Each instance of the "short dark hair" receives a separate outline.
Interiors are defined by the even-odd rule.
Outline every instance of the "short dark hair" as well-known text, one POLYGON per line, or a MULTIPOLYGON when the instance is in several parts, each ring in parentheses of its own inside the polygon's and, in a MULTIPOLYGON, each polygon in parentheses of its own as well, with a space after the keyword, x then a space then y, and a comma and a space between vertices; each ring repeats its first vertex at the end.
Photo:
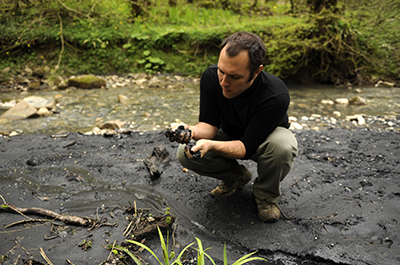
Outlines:
MULTIPOLYGON (((238 55, 241 51, 246 50, 248 51, 249 59, 249 69, 251 74, 254 74, 261 64, 263 66, 266 48, 261 38, 253 33, 245 32, 236 32, 230 36, 225 39, 220 45, 222 50, 227 45, 226 51, 228 56, 232 57, 238 55)), ((251 75, 250 81, 253 77, 251 75)))

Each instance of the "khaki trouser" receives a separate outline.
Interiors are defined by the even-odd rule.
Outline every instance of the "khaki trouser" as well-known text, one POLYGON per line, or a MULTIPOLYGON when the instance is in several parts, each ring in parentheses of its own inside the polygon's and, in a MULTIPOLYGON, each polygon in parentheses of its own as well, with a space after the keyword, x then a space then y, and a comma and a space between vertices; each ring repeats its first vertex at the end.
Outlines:
MULTIPOLYGON (((258 148, 251 159, 257 163, 257 170, 258 176, 253 185, 253 195, 259 200, 266 201, 270 203, 275 203, 281 194, 280 191, 280 182, 284 179, 291 169, 295 158, 297 155, 297 141, 293 134, 287 129, 283 127, 277 127, 258 148)), ((243 168, 239 166, 237 160, 223 157, 213 152, 207 152, 203 158, 199 160, 195 160, 189 159, 184 156, 184 145, 180 144, 177 154, 177 158, 183 166, 195 172, 200 175, 212 177, 224 181, 235 181, 241 178, 244 174, 243 168)), ((223 141, 233 140, 234 139, 221 130, 219 130, 214 140, 223 141)))

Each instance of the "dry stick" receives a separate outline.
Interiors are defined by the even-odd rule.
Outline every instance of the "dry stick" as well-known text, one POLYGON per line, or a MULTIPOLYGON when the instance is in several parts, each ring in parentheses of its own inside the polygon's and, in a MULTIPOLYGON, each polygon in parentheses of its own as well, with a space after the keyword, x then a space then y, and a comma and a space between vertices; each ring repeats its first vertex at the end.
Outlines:
POLYGON ((6 207, 2 209, 10 212, 15 212, 27 217, 27 218, 31 219, 33 219, 28 217, 24 214, 33 214, 43 216, 51 217, 67 223, 84 226, 86 226, 93 222, 90 218, 81 217, 77 216, 63 215, 57 213, 50 210, 40 208, 36 207, 24 208, 20 208, 10 204, 6 203, 6 207))
POLYGON ((71 260, 66 259, 67 264, 72 265, 73 265, 75 264, 70 261, 71 260))
POLYGON ((4 228, 7 228, 17 225, 30 222, 39 222, 43 223, 46 222, 50 222, 50 220, 46 219, 30 219, 28 220, 24 220, 15 222, 8 225, 4 226, 4 228))
POLYGON ((63 28, 62 19, 59 13, 56 14, 58 15, 60 22, 60 32, 61 44, 62 46, 61 51, 60 53, 58 62, 55 68, 56 71, 59 67, 61 61, 62 55, 64 51, 64 43, 63 32, 63 28))
POLYGON ((87 17, 87 18, 91 18, 90 17, 89 15, 86 15, 82 13, 67 6, 62 2, 59 0, 58 1, 64 8, 68 10, 76 13, 87 17))
POLYGON ((39 251, 44 260, 50 265, 54 265, 53 264, 46 255, 42 248, 40 248, 40 251, 39 251))
POLYGON ((110 258, 112 254, 116 243, 116 239, 115 239, 111 250, 108 256, 106 261, 108 261, 110 258))

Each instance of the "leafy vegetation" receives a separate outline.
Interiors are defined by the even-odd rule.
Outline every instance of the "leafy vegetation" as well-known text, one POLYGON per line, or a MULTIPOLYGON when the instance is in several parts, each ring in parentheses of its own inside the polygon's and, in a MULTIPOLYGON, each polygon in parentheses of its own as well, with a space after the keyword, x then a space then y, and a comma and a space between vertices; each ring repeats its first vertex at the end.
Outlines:
MULTIPOLYGON (((175 256, 173 249, 170 253, 169 249, 168 234, 166 243, 160 229, 158 229, 162 252, 162 258, 160 258, 156 255, 154 251, 147 246, 139 242, 132 240, 126 240, 127 242, 140 247, 147 251, 154 257, 158 264, 163 265, 171 265, 175 264, 182 265, 182 258, 185 253, 194 243, 194 242, 188 245, 182 249, 178 256, 175 256)), ((198 248, 193 248, 197 253, 197 264, 202 265, 206 264, 206 257, 212 264, 216 264, 212 257, 206 253, 207 249, 204 249, 202 243, 200 239, 196 238, 198 248)), ((114 255, 119 255, 118 250, 119 250, 131 257, 135 264, 139 265, 143 264, 138 257, 133 254, 127 247, 118 246, 114 246, 114 255)), ((256 260, 266 261, 265 259, 258 257, 251 257, 257 252, 254 252, 241 257, 231 265, 240 265, 256 260)), ((228 265, 227 253, 226 250, 226 243, 224 246, 224 265, 228 265)))
POLYGON ((47 74, 61 74, 65 75, 89 73, 99 74, 137 72, 146 71, 150 73, 162 72, 198 75, 208 66, 217 62, 219 45, 224 38, 237 31, 250 31, 262 37, 267 47, 265 70, 281 77, 295 79, 305 82, 315 81, 340 84, 347 83, 359 84, 374 81, 378 78, 400 79, 400 4, 398 0, 361 0, 356 2, 348 0, 293 0, 289 2, 246 0, 191 1, 187 0, 164 1, 160 0, 140 0, 136 1, 122 0, 0 0, 0 71, 8 66, 11 74, 17 74, 27 67, 45 67, 51 71, 47 74))

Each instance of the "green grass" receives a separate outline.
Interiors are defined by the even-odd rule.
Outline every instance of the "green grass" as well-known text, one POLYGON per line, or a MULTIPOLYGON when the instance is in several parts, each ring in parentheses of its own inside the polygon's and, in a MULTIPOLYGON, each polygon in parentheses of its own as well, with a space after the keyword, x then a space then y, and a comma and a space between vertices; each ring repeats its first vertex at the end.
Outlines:
MULTIPOLYGON (((138 246, 149 252, 160 265, 167 265, 182 264, 182 257, 189 248, 191 248, 195 250, 197 254, 197 265, 206 265, 206 259, 210 261, 214 265, 216 264, 213 258, 205 252, 210 248, 204 249, 201 239, 196 238, 196 242, 191 243, 182 249, 180 253, 176 257, 174 250, 169 251, 169 238, 167 234, 167 241, 165 241, 162 233, 158 227, 158 231, 161 245, 162 253, 162 257, 158 257, 154 251, 150 248, 142 243, 132 240, 125 240, 130 244, 138 246), (197 242, 197 248, 191 247, 197 242)), ((256 252, 251 253, 247 254, 235 261, 232 265, 240 265, 245 264, 252 261, 258 260, 268 262, 264 259, 259 257, 252 257, 256 252)), ((143 264, 138 257, 131 252, 128 248, 119 246, 114 246, 114 249, 119 250, 129 256, 137 265, 141 265, 143 264)), ((224 244, 224 254, 223 252, 224 265, 228 265, 228 261, 226 248, 226 244, 224 244)), ((118 251, 114 251, 114 255, 119 255, 118 251)), ((111 248, 113 246, 108 246, 111 248)))

